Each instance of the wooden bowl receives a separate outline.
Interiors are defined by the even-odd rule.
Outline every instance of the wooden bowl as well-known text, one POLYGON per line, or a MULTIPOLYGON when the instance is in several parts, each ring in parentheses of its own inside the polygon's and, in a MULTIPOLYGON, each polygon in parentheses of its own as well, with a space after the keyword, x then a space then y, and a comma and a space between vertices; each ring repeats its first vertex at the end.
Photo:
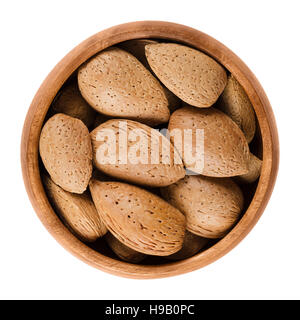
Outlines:
POLYGON ((222 44, 209 36, 197 30, 181 25, 167 22, 153 21, 143 21, 119 25, 100 32, 89 38, 77 46, 60 61, 47 77, 36 94, 31 104, 24 124, 21 147, 21 157, 23 176, 28 195, 38 216, 46 228, 59 243, 74 255, 92 266, 115 275, 132 278, 157 278, 177 275, 198 269, 222 257, 240 242, 254 226, 262 214, 271 195, 277 174, 279 158, 279 146, 276 125, 270 104, 259 82, 246 65, 232 52, 222 44), (78 239, 67 229, 52 209, 44 190, 40 176, 38 145, 41 128, 50 105, 60 88, 78 67, 84 62, 99 51, 123 41, 138 38, 166 39, 189 45, 206 53, 215 59, 231 72, 245 89, 253 105, 256 114, 261 136, 257 139, 255 148, 263 151, 263 163, 260 179, 253 189, 253 197, 249 201, 249 206, 238 223, 226 236, 203 251, 192 257, 182 261, 158 263, 154 260, 148 264, 136 265, 120 261, 110 255, 105 248, 98 253, 93 246, 89 246, 78 239))

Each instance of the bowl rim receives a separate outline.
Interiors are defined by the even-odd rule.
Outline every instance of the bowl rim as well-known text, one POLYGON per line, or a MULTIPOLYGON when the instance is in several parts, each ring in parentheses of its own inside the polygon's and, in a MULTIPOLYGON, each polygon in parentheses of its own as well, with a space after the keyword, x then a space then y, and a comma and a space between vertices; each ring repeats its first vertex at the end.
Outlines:
POLYGON ((237 245, 249 232, 254 226, 262 214, 269 200, 274 187, 279 165, 279 145, 277 129, 273 112, 267 97, 261 85, 252 72, 240 58, 224 45, 210 36, 202 32, 184 25, 162 21, 137 21, 114 26, 103 31, 99 32, 82 42, 66 55, 54 68, 42 83, 30 106, 24 123, 21 142, 21 160, 23 179, 29 198, 38 217, 49 232, 63 247, 75 256, 90 265, 101 270, 119 276, 140 279, 151 279, 178 275, 199 269, 222 257, 237 245), (93 250, 75 237, 63 224, 52 209, 44 190, 40 177, 38 155, 38 145, 41 128, 50 104, 64 83, 81 64, 98 52, 108 47, 124 41, 139 38, 153 38, 177 41, 205 52, 227 68, 244 88, 254 108, 261 131, 263 150, 263 161, 261 174, 256 191, 248 208, 241 219, 229 233, 210 248, 188 259, 159 265, 137 265, 113 259, 93 250))

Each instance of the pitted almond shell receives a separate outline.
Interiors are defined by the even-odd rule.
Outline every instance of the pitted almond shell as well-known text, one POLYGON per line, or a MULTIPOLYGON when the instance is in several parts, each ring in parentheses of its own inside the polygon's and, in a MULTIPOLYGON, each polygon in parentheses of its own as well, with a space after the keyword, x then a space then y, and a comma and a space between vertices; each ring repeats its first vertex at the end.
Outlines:
POLYGON ((209 240, 206 238, 200 237, 186 230, 183 244, 182 249, 175 253, 171 255, 166 257, 167 259, 172 260, 181 260, 186 259, 193 256, 206 246, 209 240))
POLYGON ((121 242, 109 232, 105 235, 105 239, 108 245, 115 254, 121 259, 127 262, 134 263, 138 263, 145 259, 146 255, 142 253, 132 249, 125 245, 121 242))
MULTIPOLYGON (((134 40, 129 40, 118 44, 118 46, 126 51, 127 51, 137 58, 145 67, 155 75, 150 67, 145 54, 145 46, 149 44, 154 44, 159 42, 153 40, 147 39, 132 39, 134 40)), ((171 112, 175 111, 177 109, 181 106, 181 102, 179 98, 173 94, 170 90, 161 83, 163 89, 167 98, 169 105, 168 106, 171 112)))
POLYGON ((148 63, 145 53, 145 46, 149 44, 154 44, 158 43, 157 41, 149 39, 133 39, 118 44, 118 47, 128 52, 137 58, 146 68, 152 72, 151 68, 148 63))
POLYGON ((243 207, 243 195, 238 185, 229 178, 215 178, 199 176, 187 176, 173 185, 160 189, 164 199, 177 208, 186 216, 187 230, 199 236, 207 238, 219 238, 224 236, 233 226, 237 221, 243 207))
POLYGON ((154 73, 165 86, 178 97, 185 102, 193 106, 201 108, 209 107, 214 104, 226 86, 227 76, 225 69, 213 59, 201 52, 192 48, 183 45, 172 43, 158 43, 156 44, 148 44, 145 48, 146 56, 149 64, 154 73))
POLYGON ((250 101, 246 93, 243 88, 235 78, 231 75, 230 75, 226 86, 218 101, 218 105, 219 109, 228 115, 240 127, 244 134, 248 143, 250 143, 254 136, 256 128, 256 123, 254 110, 250 101))
MULTIPOLYGON (((182 151, 182 158, 187 169, 206 176, 219 177, 230 177, 248 173, 249 151, 249 147, 244 135, 240 128, 224 113, 212 107, 211 108, 201 109, 187 106, 175 111, 171 116, 169 123, 169 129, 170 133, 177 129, 181 134, 183 138, 187 129, 192 131, 193 135, 192 141, 185 138, 183 143, 187 149, 192 151, 192 153, 185 153, 182 151), (200 160, 202 159, 203 166, 199 166, 195 167, 195 163, 194 158, 196 154, 196 146, 204 147, 199 155, 200 160), (196 139, 196 133, 198 128, 201 135, 199 135, 200 139, 196 139)), ((176 148, 177 144, 171 134, 171 141, 176 148)))
POLYGON ((43 180, 47 195, 56 212, 61 218, 65 224, 76 236, 85 241, 92 242, 101 237, 107 232, 107 229, 101 220, 101 219, 89 194, 88 193, 76 194, 71 193, 64 190, 53 182, 48 176, 44 176, 43 180))
POLYGON ((237 182, 246 184, 255 182, 259 177, 261 172, 262 160, 261 160, 257 157, 254 154, 250 153, 249 170, 249 172, 243 175, 235 177, 237 181, 237 182))
POLYGON ((183 244, 185 229, 185 217, 180 211, 159 197, 141 188, 131 185, 119 182, 102 182, 92 179, 90 183, 90 188, 93 200, 102 219, 109 231, 120 241, 125 245, 141 253, 160 256, 167 256, 180 250, 183 244))
POLYGON ((81 95, 76 81, 69 84, 61 89, 61 90, 56 97, 53 102, 50 110, 52 114, 59 113, 63 113, 72 117, 80 119, 88 128, 93 124, 96 114, 95 110, 91 108, 81 95))
POLYGON ((91 132, 91 137, 93 149, 93 160, 94 164, 98 169, 111 176, 134 183, 149 186, 156 187, 169 185, 184 177, 185 173, 184 167, 178 152, 174 148, 167 138, 163 136, 160 132, 148 126, 132 120, 116 119, 112 119, 102 124, 91 132), (98 138, 101 132, 106 132, 106 130, 113 131, 116 141, 108 139, 98 138), (108 163, 109 159, 104 163, 102 153, 106 150, 114 155, 115 163, 108 163), (127 150, 123 150, 119 143, 124 137, 128 140, 127 150), (140 160, 135 160, 134 154, 142 156, 146 155, 146 162, 140 158, 140 160), (146 143, 142 143, 142 139, 134 136, 138 129, 142 138, 145 138, 146 143), (132 153, 133 148, 138 148, 132 153), (140 141, 140 145, 138 147, 138 141, 140 141), (130 137, 133 137, 132 142, 130 137), (138 161, 138 163, 133 162, 138 161))
POLYGON ((112 47, 101 52, 81 66, 78 72, 78 84, 82 95, 89 104, 99 112, 112 117, 117 117, 137 120, 152 125, 163 123, 168 121, 170 114, 168 107, 168 102, 164 92, 158 80, 132 55, 121 49, 112 47))
POLYGON ((92 150, 91 141, 88 129, 81 120, 59 113, 50 118, 43 127, 41 132, 39 144, 39 150, 41 158, 46 169, 55 183, 67 191, 81 194, 85 191, 87 187, 92 174, 92 150))

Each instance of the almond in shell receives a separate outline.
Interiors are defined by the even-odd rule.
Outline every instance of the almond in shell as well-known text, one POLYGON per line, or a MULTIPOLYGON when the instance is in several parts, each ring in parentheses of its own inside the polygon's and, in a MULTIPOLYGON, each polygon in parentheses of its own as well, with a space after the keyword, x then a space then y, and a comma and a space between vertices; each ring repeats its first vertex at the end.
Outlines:
POLYGON ((231 75, 230 75, 226 86, 218 101, 218 105, 219 109, 231 117, 234 122, 237 123, 243 132, 246 138, 248 143, 251 142, 254 136, 256 128, 256 121, 253 107, 246 93, 243 88, 235 78, 231 75))
POLYGON ((92 174, 92 150, 91 141, 88 129, 81 120, 59 113, 50 118, 43 127, 40 135, 39 148, 41 158, 46 169, 54 182, 67 191, 82 194, 86 189, 92 174))
POLYGON ((165 86, 178 97, 185 102, 196 107, 202 108, 209 107, 214 104, 226 86, 227 76, 225 69, 213 59, 205 54, 195 49, 183 45, 172 43, 159 43, 157 44, 149 44, 145 46, 146 56, 149 64, 154 73, 165 86))
POLYGON ((160 189, 164 199, 177 208, 186 216, 187 230, 199 236, 207 238, 219 238, 224 236, 233 226, 237 222, 243 207, 243 195, 238 185, 229 178, 215 178, 199 176, 187 176, 173 185, 160 189))
POLYGON ((262 161, 257 157, 254 154, 250 153, 249 170, 249 172, 243 175, 235 177, 237 181, 237 182, 246 184, 255 182, 259 177, 261 172, 262 161))
POLYGON ((101 52, 81 66, 78 72, 78 82, 81 93, 87 102, 95 109, 99 112, 112 117, 119 117, 137 120, 149 124, 154 125, 168 121, 170 114, 168 107, 168 102, 164 92, 158 80, 132 55, 121 49, 112 47, 101 52))
POLYGON ((175 111, 171 116, 169 123, 169 131, 171 135, 171 141, 179 151, 178 139, 182 139, 179 142, 185 147, 180 152, 186 168, 194 172, 213 177, 227 177, 240 175, 248 173, 249 151, 249 147, 244 135, 238 126, 224 113, 212 107, 211 108, 201 109, 187 106, 175 111), (176 142, 176 135, 171 134, 176 131, 181 134, 176 142), (192 139, 187 139, 186 133, 192 132, 192 139), (189 150, 189 152, 184 151, 189 150))
POLYGON ((181 260, 186 259, 193 256, 197 253, 207 245, 209 240, 206 238, 200 237, 186 230, 186 231, 183 244, 182 249, 175 253, 171 255, 166 257, 167 259, 174 260, 181 260))
MULTIPOLYGON (((154 44, 159 42, 153 40, 147 39, 132 39, 134 40, 130 40, 120 43, 118 46, 127 51, 137 58, 148 70, 152 72, 152 71, 151 67, 150 67, 145 54, 145 46, 149 44, 154 44)), ((167 88, 162 84, 161 84, 164 91, 169 104, 168 106, 171 112, 175 111, 176 109, 180 107, 181 103, 180 99, 176 96, 167 88)))
POLYGON ((76 194, 71 193, 64 190, 53 182, 48 176, 44 176, 43 179, 44 185, 48 196, 54 208, 65 224, 76 236, 85 241, 92 242, 101 237, 107 232, 107 229, 101 220, 99 215, 89 194, 88 193, 76 194))
POLYGON ((180 211, 159 197, 141 188, 131 185, 119 182, 102 182, 92 179, 90 183, 90 188, 93 200, 102 219, 108 229, 120 242, 136 251, 146 254, 161 256, 169 255, 180 250, 183 244, 185 229, 185 217, 180 211))
POLYGON ((132 249, 125 245, 116 238, 110 233, 108 232, 105 237, 105 239, 108 245, 115 254, 121 259, 127 262, 134 263, 138 263, 145 259, 146 255, 142 253, 132 249))
POLYGON ((94 164, 98 169, 111 176, 134 183, 154 187, 165 186, 173 183, 184 177, 185 173, 184 167, 179 154, 167 138, 158 131, 148 126, 132 120, 112 119, 102 124, 91 132, 91 137, 93 149, 93 160, 94 164))
POLYGON ((59 113, 63 113, 72 117, 82 120, 85 125, 89 127, 93 124, 96 114, 95 110, 90 107, 86 101, 82 97, 78 88, 77 82, 73 82, 62 88, 56 97, 51 107, 51 114, 59 113))
POLYGON ((145 46, 149 44, 154 44, 158 43, 157 41, 149 39, 133 39, 118 44, 118 47, 128 52, 137 58, 148 70, 152 71, 148 63, 145 53, 145 46))

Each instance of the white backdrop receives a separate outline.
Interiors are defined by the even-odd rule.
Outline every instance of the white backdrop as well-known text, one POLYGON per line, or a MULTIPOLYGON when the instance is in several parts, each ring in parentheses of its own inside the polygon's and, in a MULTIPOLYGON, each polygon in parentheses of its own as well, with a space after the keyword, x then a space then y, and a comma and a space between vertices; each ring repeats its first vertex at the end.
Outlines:
POLYGON ((300 249, 299 167, 300 83, 299 1, 213 1, 142 0, 80 1, 2 1, 0 5, 1 56, 0 90, 1 104, 1 173, 0 274, 0 299, 177 299, 259 299, 300 298, 300 249), (209 34, 226 45, 244 60, 260 81, 266 92, 272 105, 277 122, 281 147, 281 157, 279 174, 273 195, 263 215, 253 230, 234 250, 218 261, 200 270, 180 276, 158 280, 130 280, 109 275, 86 265, 63 249, 48 233, 35 214, 28 199, 22 180, 19 149, 23 121, 31 101, 40 84, 57 62, 76 45, 94 33, 117 24, 138 20, 164 20, 188 25, 209 34))

